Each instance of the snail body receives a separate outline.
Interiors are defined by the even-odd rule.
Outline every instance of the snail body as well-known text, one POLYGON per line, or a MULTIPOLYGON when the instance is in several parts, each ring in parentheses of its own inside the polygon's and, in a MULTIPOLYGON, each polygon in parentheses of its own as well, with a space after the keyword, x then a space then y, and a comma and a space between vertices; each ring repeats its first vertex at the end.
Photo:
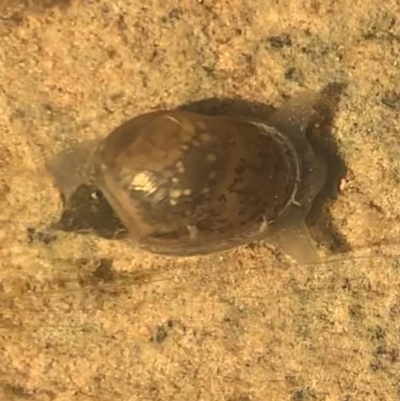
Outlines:
POLYGON ((103 140, 79 144, 54 158, 49 167, 57 185, 67 197, 82 183, 91 182, 101 191, 128 230, 133 243, 144 250, 165 255, 186 256, 218 252, 264 238, 277 245, 299 262, 310 262, 316 259, 316 250, 304 222, 315 198, 325 181, 325 167, 314 153, 305 136, 305 129, 310 118, 316 98, 314 92, 307 92, 292 99, 274 114, 268 122, 232 116, 210 116, 179 110, 150 112, 132 119, 118 127, 103 140), (74 169, 66 166, 74 164, 74 169))

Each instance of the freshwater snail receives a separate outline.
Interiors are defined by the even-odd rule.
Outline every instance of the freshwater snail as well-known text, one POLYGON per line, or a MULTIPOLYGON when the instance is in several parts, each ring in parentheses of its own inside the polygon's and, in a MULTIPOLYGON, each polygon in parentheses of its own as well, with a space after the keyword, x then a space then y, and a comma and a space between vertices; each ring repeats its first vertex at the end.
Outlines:
POLYGON ((275 112, 268 122, 232 116, 210 116, 179 110, 150 112, 132 119, 119 126, 104 139, 79 143, 57 155, 47 164, 56 184, 67 199, 80 184, 91 183, 101 191, 129 232, 133 243, 144 250, 165 255, 188 256, 222 251, 264 238, 276 245, 300 263, 311 262, 316 259, 316 249, 305 225, 305 219, 316 196, 324 184, 326 175, 325 166, 315 154, 305 136, 306 127, 312 114, 317 97, 316 93, 308 91, 296 96, 275 112))

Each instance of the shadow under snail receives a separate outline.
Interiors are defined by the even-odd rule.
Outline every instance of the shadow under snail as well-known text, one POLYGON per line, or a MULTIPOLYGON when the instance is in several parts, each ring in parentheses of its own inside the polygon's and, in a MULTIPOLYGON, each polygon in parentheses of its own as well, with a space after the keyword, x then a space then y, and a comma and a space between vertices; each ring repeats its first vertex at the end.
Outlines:
POLYGON ((207 254, 226 250, 257 240, 265 239, 300 263, 310 263, 317 259, 316 247, 304 222, 315 198, 326 181, 326 167, 314 152, 304 134, 313 112, 319 94, 307 91, 294 97, 276 111, 268 121, 228 116, 208 116, 180 110, 151 112, 131 119, 115 129, 105 139, 82 142, 56 155, 47 165, 56 185, 68 200, 77 187, 88 182, 101 191, 128 231, 134 245, 153 253, 180 256, 207 254))

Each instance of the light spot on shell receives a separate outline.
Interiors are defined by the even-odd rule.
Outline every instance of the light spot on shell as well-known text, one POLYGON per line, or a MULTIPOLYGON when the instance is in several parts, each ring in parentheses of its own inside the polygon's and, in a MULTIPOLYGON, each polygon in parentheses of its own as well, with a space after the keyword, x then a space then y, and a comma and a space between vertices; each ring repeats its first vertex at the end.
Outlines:
POLYGON ((190 238, 191 240, 195 240, 196 239, 198 235, 198 231, 197 227, 192 225, 188 225, 187 228, 189 232, 190 238))
POLYGON ((179 198, 182 194, 182 191, 179 189, 172 189, 171 191, 170 189, 169 195, 171 199, 175 199, 179 198))
POLYGON ((183 162, 182 161, 178 161, 176 165, 176 167, 179 173, 182 173, 180 174, 184 173, 185 169, 183 165, 183 162))
POLYGON ((207 155, 206 158, 207 161, 212 163, 216 161, 216 155, 211 153, 207 155))
POLYGON ((196 120, 196 127, 200 130, 204 130, 205 132, 206 128, 206 124, 202 121, 198 120, 197 122, 196 120))
POLYGON ((147 172, 140 172, 134 176, 132 180, 131 185, 135 190, 151 193, 155 192, 157 189, 149 173, 147 172))
POLYGON ((202 133, 200 136, 200 137, 203 142, 207 142, 208 141, 211 139, 211 135, 209 133, 205 132, 206 133, 202 133))

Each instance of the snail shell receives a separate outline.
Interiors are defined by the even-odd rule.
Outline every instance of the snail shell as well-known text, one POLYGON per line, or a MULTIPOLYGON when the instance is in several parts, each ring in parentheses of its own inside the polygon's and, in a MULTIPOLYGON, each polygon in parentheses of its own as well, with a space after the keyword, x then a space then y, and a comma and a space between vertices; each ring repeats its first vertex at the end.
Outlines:
POLYGON ((97 142, 85 142, 59 154, 48 165, 57 185, 67 197, 82 183, 91 182, 100 189, 129 232, 136 246, 151 252, 170 255, 185 256, 223 251, 265 237, 301 263, 310 262, 316 259, 315 245, 309 236, 304 221, 315 198, 325 181, 325 166, 315 155, 305 136, 305 129, 310 118, 317 95, 313 92, 305 92, 291 100, 274 114, 269 122, 230 116, 208 116, 180 110, 150 112, 128 121, 117 128, 106 138, 97 142))

